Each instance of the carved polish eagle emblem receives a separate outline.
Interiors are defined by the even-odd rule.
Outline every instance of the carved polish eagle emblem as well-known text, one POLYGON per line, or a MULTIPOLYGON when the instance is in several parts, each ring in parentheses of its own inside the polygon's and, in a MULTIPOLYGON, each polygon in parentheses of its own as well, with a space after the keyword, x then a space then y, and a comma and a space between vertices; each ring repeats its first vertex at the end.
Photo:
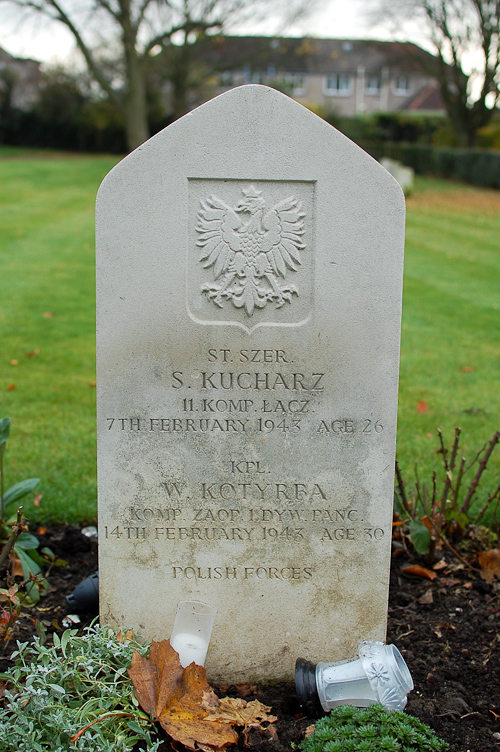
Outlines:
POLYGON ((207 270, 212 267, 214 282, 202 284, 201 292, 218 307, 222 308, 225 301, 230 301, 238 309, 243 309, 250 318, 256 309, 262 309, 270 302, 278 309, 291 302, 293 294, 298 296, 298 289, 292 284, 282 284, 289 272, 297 272, 301 263, 300 254, 306 247, 303 241, 305 213, 300 202, 292 196, 287 197, 268 210, 261 191, 251 185, 242 191, 243 197, 234 208, 215 195, 200 200, 196 230, 198 235, 197 244, 201 251, 199 260, 207 270))

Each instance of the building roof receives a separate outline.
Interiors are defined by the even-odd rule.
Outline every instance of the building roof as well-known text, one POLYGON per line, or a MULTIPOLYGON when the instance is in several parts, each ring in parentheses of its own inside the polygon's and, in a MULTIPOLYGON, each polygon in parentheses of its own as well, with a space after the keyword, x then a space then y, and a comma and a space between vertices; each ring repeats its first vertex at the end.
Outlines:
POLYGON ((359 66, 364 66, 367 73, 380 71, 382 67, 390 65, 394 70, 401 66, 406 72, 414 70, 421 72, 434 60, 432 55, 416 45, 408 42, 389 42, 369 40, 331 39, 281 37, 235 37, 218 35, 207 37, 203 44, 199 54, 213 69, 224 70, 233 70, 237 68, 249 67, 254 71, 267 71, 269 66, 292 73, 328 73, 340 71, 356 71, 359 66))
POLYGON ((405 109, 415 112, 445 112, 445 106, 438 84, 430 84, 423 89, 408 102, 405 105, 405 109))

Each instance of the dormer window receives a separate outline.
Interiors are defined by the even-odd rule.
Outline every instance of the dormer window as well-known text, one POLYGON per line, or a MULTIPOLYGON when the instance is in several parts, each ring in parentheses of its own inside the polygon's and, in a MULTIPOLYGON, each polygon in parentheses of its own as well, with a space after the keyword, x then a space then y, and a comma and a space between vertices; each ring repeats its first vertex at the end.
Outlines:
POLYGON ((299 96, 304 94, 306 90, 305 76, 302 74, 285 74, 285 81, 291 89, 291 93, 296 96, 299 96))
POLYGON ((393 90, 394 94, 399 95, 409 95, 412 91, 411 77, 407 75, 399 75, 394 78, 393 84, 393 90))
POLYGON ((348 96, 351 94, 352 84, 352 77, 347 74, 331 74, 333 75, 326 76, 324 80, 324 94, 332 96, 348 96))
POLYGON ((381 76, 377 74, 368 74, 365 79, 365 90, 367 94, 375 95, 380 93, 381 89, 381 76))

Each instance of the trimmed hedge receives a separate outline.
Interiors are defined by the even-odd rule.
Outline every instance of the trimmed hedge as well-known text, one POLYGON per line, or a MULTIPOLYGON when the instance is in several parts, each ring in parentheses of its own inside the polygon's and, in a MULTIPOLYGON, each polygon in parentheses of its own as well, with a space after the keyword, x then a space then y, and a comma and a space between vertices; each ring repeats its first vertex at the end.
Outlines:
POLYGON ((389 143, 383 144, 359 144, 378 161, 385 156, 399 161, 405 165, 413 168, 417 174, 430 175, 442 178, 460 181, 483 187, 500 189, 500 151, 477 149, 465 149, 434 147, 425 145, 389 143))

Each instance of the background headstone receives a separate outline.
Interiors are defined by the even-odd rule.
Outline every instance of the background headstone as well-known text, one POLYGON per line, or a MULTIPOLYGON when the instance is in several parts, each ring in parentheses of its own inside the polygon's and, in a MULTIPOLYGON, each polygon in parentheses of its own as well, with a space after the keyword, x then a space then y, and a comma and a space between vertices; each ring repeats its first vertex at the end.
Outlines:
POLYGON ((296 657, 330 661, 354 656, 360 639, 385 638, 393 493, 405 200, 398 185, 381 166, 336 130, 291 99, 267 87, 245 86, 218 97, 171 125, 118 164, 101 185, 97 206, 98 388, 98 450, 101 620, 114 626, 131 627, 149 639, 169 638, 179 599, 203 599, 218 608, 207 663, 209 677, 232 680, 292 677, 296 657))

